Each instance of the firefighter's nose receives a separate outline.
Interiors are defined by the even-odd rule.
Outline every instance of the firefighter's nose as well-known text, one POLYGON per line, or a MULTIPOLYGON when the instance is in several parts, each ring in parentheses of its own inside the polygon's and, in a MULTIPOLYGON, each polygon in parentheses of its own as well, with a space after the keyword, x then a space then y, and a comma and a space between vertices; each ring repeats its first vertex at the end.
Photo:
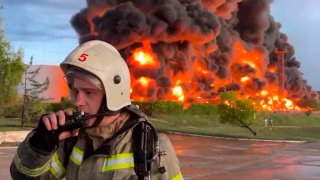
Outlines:
POLYGON ((84 105, 85 100, 82 94, 83 93, 78 93, 76 97, 75 98, 75 104, 74 102, 75 106, 80 106, 84 105))

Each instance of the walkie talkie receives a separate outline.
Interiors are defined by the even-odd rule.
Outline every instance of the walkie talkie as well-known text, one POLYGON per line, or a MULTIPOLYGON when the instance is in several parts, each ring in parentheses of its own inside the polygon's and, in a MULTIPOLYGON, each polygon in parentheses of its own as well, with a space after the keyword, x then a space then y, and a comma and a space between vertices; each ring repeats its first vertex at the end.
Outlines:
POLYGON ((71 131, 76 129, 85 127, 86 125, 86 120, 88 119, 83 111, 79 111, 77 112, 72 112, 74 113, 70 116, 66 116, 66 121, 64 125, 60 125, 59 124, 58 129, 54 130, 53 133, 59 133, 66 131, 71 131))
POLYGON ((104 113, 98 114, 89 115, 85 113, 82 111, 78 111, 76 112, 72 112, 74 113, 70 116, 66 116, 66 121, 64 125, 58 125, 58 129, 52 131, 53 133, 57 133, 59 134, 62 132, 67 131, 71 131, 79 128, 83 128, 87 126, 87 125, 86 121, 91 118, 99 117, 100 116, 104 116, 108 115, 108 112, 104 113))

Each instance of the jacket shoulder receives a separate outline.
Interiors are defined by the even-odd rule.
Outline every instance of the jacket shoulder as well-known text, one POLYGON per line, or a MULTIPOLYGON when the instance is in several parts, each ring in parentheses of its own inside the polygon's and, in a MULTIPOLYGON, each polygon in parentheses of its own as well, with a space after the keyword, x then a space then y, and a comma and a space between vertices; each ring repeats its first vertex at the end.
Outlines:
POLYGON ((147 119, 147 115, 143 112, 141 111, 137 105, 133 104, 126 106, 125 109, 130 112, 134 114, 135 115, 136 115, 141 118, 147 119))

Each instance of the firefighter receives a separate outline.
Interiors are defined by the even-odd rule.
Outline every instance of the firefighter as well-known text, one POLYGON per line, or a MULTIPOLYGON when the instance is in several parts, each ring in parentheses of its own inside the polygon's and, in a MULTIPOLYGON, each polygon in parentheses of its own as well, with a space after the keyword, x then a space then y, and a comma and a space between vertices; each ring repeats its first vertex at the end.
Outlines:
POLYGON ((37 128, 33 130, 19 146, 10 167, 10 172, 13 179, 25 179, 29 178, 44 179, 59 179, 63 178, 72 179, 183 179, 174 149, 166 134, 156 133, 152 125, 146 120, 146 116, 133 105, 130 100, 130 77, 127 65, 117 50, 108 43, 97 40, 93 40, 82 44, 70 53, 60 65, 65 75, 69 88, 69 93, 77 111, 75 112, 68 109, 43 115, 40 120, 37 128), (79 111, 83 117, 90 117, 84 122, 80 121, 84 127, 73 129, 74 124, 68 118, 72 117, 79 111), (62 127, 68 127, 61 131, 62 127))

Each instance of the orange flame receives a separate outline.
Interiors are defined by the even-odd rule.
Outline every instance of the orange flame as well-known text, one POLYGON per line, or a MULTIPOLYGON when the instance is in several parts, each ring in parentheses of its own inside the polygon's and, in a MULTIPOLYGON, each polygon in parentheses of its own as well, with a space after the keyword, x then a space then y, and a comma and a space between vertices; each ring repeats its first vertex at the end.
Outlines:
POLYGON ((172 94, 178 98, 178 101, 184 101, 184 97, 182 87, 180 86, 175 86, 172 90, 172 94))
POLYGON ((142 50, 138 50, 136 51, 135 51, 133 55, 135 60, 140 63, 141 66, 148 65, 155 65, 156 63, 156 62, 151 55, 146 53, 142 50))
MULTIPOLYGON (((131 97, 134 100, 153 101, 151 100, 161 99, 182 102, 187 106, 191 103, 216 103, 218 98, 211 95, 220 87, 224 87, 234 82, 241 86, 241 90, 239 93, 239 98, 251 98, 256 101, 255 106, 256 109, 267 110, 301 110, 294 102, 287 97, 287 92, 280 92, 276 84, 267 84, 260 88, 255 85, 253 79, 258 79, 267 83, 266 79, 264 76, 266 71, 272 72, 276 68, 267 66, 264 53, 258 50, 245 48, 240 42, 236 42, 234 46, 234 53, 232 61, 230 64, 230 74, 231 76, 225 79, 217 78, 215 74, 207 68, 207 64, 200 60, 201 58, 189 63, 191 68, 183 72, 176 73, 173 69, 167 67, 165 73, 168 79, 169 78, 171 83, 168 86, 168 90, 158 85, 158 80, 147 76, 139 75, 135 74, 138 70, 152 72, 158 71, 160 67, 160 62, 157 56, 152 50, 150 42, 144 41, 141 47, 135 49, 131 52, 132 54, 127 60, 130 69, 132 86, 131 97), (211 77, 213 80, 209 87, 205 87, 203 84, 199 83, 199 79, 203 79, 211 77), (231 69, 235 64, 242 66, 246 70, 231 69), (211 88, 211 92, 207 90, 211 88), (247 72, 248 68, 250 72, 247 72)), ((176 60, 173 59, 171 63, 169 60, 165 66, 176 63, 176 60)))
POLYGON ((133 51, 132 53, 133 55, 129 58, 128 63, 130 65, 132 65, 136 67, 151 69, 155 69, 159 68, 160 64, 155 53, 152 51, 150 43, 148 41, 144 41, 146 42, 143 42, 143 47, 138 48, 133 51))
POLYGON ((247 82, 250 78, 247 76, 243 77, 239 80, 242 82, 247 82))
POLYGON ((150 81, 151 80, 145 77, 142 77, 138 79, 137 82, 139 82, 143 87, 147 87, 150 81))

